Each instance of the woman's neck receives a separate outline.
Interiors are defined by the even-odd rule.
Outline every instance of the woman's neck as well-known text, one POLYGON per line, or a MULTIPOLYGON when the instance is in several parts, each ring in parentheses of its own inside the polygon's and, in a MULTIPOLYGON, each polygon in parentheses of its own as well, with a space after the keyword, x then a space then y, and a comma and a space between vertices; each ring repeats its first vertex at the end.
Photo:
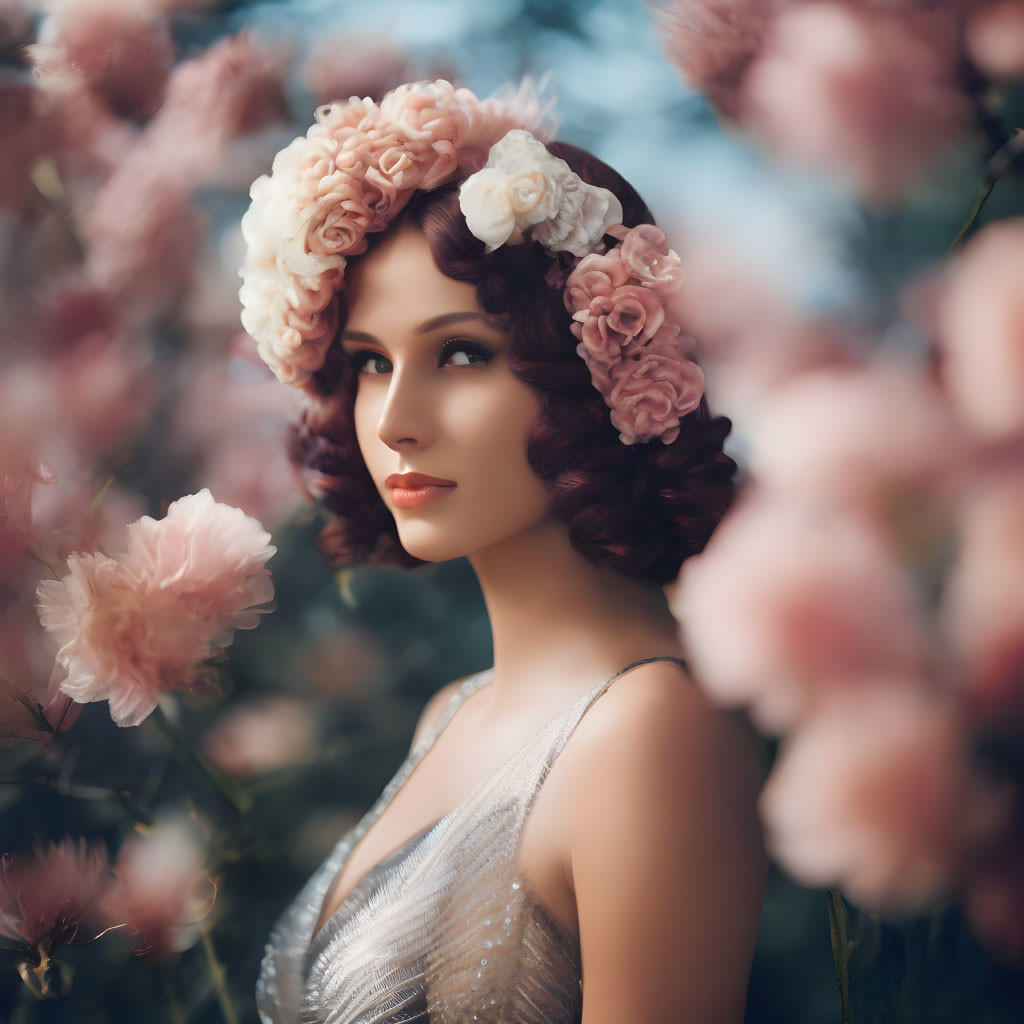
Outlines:
POLYGON ((582 681, 597 682, 636 659, 665 655, 681 656, 678 632, 659 585, 635 580, 609 568, 597 566, 576 551, 569 540, 566 525, 550 517, 524 531, 469 557, 483 591, 492 627, 495 671, 491 685, 493 710, 519 708, 547 698, 556 700, 578 689, 582 681), (552 687, 564 688, 564 694, 552 694, 552 687))

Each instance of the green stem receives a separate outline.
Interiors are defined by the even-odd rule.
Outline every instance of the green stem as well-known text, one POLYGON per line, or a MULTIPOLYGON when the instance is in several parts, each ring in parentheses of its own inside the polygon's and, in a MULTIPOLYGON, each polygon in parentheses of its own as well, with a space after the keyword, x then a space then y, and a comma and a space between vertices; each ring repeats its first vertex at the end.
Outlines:
POLYGON ((152 820, 148 813, 144 811, 129 792, 115 787, 107 787, 60 783, 57 779, 43 775, 27 775, 22 777, 10 778, 0 778, 0 785, 33 785, 52 789, 61 795, 80 799, 95 800, 106 799, 112 796, 123 805, 137 822, 148 826, 152 824, 152 820))
POLYGON ((251 798, 213 768, 194 748, 188 740, 167 717, 159 706, 153 711, 153 716, 158 726, 177 751, 181 753, 206 779, 221 798, 239 814, 244 816, 251 808, 252 803, 251 798))
POLYGON ((846 908, 841 895, 837 889, 828 889, 829 902, 828 908, 831 944, 836 975, 840 992, 843 1024, 852 1024, 852 1013, 849 995, 849 970, 848 955, 849 951, 846 908))
POLYGON ((226 1024, 238 1024, 238 1018, 226 987, 226 971, 223 965, 218 960, 213 944, 210 929, 204 929, 202 933, 202 944, 211 976, 215 987, 221 1012, 226 1024))
POLYGON ((989 197, 997 184, 1024 151, 1024 130, 1016 129, 1008 142, 999 149, 987 163, 985 179, 967 218, 947 250, 947 255, 955 250, 963 241, 977 219, 989 197))

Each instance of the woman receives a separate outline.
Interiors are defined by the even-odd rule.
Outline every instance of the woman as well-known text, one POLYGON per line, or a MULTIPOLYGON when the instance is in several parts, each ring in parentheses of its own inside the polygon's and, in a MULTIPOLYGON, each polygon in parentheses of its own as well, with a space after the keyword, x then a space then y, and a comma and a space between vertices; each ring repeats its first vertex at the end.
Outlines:
POLYGON ((257 994, 263 1020, 278 1022, 739 1022, 762 901, 765 865, 754 808, 760 776, 753 742, 733 720, 711 709, 686 674, 677 631, 661 590, 686 556, 700 550, 729 502, 735 465, 720 448, 729 422, 708 416, 700 373, 663 306, 678 283, 678 263, 633 188, 606 166, 574 148, 540 143, 511 108, 437 82, 402 86, 377 105, 357 99, 317 111, 319 124, 277 156, 272 176, 257 181, 243 227, 250 246, 243 286, 244 323, 280 379, 304 388, 312 400, 292 447, 335 519, 322 539, 331 560, 418 563, 466 556, 479 577, 494 632, 494 669, 444 687, 425 707, 406 760, 380 798, 313 876, 271 935, 257 994))

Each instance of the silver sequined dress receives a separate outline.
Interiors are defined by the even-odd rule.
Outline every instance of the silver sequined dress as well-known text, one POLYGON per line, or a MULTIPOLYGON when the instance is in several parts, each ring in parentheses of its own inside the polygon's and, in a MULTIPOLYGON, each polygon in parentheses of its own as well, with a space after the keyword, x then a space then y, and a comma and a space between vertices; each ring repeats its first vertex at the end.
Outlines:
POLYGON ((636 662, 610 677, 562 713, 480 785, 458 807, 397 850, 363 877, 316 935, 312 935, 328 891, 356 844, 375 822, 465 700, 492 679, 492 669, 463 681, 434 728, 408 756, 370 811, 340 840, 270 933, 257 990, 257 1002, 263 1024, 569 1024, 580 1020, 582 1003, 580 944, 532 897, 515 859, 523 825, 545 777, 581 718, 612 681, 641 662, 636 662))

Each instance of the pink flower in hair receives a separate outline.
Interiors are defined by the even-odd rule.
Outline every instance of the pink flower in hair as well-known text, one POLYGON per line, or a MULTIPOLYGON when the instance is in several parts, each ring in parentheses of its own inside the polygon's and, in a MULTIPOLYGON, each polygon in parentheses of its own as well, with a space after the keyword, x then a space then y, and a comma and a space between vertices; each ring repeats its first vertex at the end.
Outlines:
POLYGON ((40 622, 58 643, 57 662, 68 672, 60 690, 80 702, 109 700, 112 719, 119 725, 136 725, 151 713, 163 691, 192 689, 210 678, 207 662, 230 642, 233 628, 254 628, 262 610, 255 607, 272 599, 273 588, 263 563, 275 552, 261 526, 239 510, 220 505, 205 490, 174 502, 161 522, 145 517, 128 527, 128 554, 115 559, 102 554, 72 555, 68 561, 69 574, 59 582, 45 581, 38 588, 40 622))
POLYGON ((642 344, 654 336, 664 321, 664 307, 657 295, 648 289, 633 285, 624 285, 617 288, 609 295, 599 295, 593 298, 587 308, 575 314, 572 331, 594 358, 613 360, 618 358, 623 348, 632 342, 642 344))
POLYGON ((621 249, 617 247, 605 254, 593 253, 583 258, 568 277, 564 293, 564 299, 567 310, 573 314, 588 307, 593 298, 599 296, 609 296, 619 287, 629 281, 630 271, 621 258, 621 249))
POLYGON ((635 278, 658 295, 665 297, 678 291, 682 284, 682 274, 680 260, 677 254, 666 247, 666 237, 663 231, 652 225, 640 225, 625 233, 622 239, 621 258, 623 264, 635 278))
POLYGON ((620 432, 620 440, 626 444, 643 443, 658 437, 663 444, 669 444, 679 436, 679 419, 697 407, 703 392, 703 372, 697 364, 683 355, 675 338, 659 341, 656 337, 648 346, 631 345, 622 359, 611 371, 612 389, 607 397, 612 425, 620 432))

